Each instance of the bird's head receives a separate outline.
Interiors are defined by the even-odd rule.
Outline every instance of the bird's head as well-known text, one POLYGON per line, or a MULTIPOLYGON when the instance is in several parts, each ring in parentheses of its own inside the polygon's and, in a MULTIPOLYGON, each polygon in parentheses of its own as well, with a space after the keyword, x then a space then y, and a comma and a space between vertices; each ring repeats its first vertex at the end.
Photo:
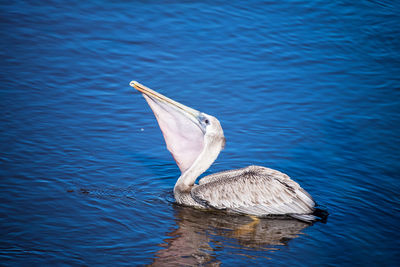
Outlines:
POLYGON ((182 174, 188 171, 192 171, 196 167, 196 173, 200 172, 199 175, 207 169, 215 160, 225 144, 225 139, 221 125, 217 118, 186 106, 171 99, 133 80, 130 85, 142 93, 144 97, 153 111, 163 134, 168 149, 173 156, 182 174))

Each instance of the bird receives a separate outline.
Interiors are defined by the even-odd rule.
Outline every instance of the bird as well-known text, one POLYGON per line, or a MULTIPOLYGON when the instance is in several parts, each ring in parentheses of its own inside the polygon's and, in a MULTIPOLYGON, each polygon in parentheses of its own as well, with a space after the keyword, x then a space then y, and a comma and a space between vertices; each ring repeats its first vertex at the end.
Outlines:
POLYGON ((216 159, 225 145, 226 141, 222 127, 217 118, 184 105, 169 98, 147 87, 136 81, 131 81, 130 85, 141 93, 154 113, 165 140, 166 145, 180 169, 181 173, 175 184, 173 192, 176 203, 201 209, 207 209, 222 210, 229 213, 243 214, 256 218, 279 216, 290 217, 307 222, 313 222, 319 218, 315 214, 316 204, 312 197, 296 182, 282 172, 265 167, 252 165, 244 168, 224 171, 202 177, 196 185, 197 178, 209 168, 216 159))

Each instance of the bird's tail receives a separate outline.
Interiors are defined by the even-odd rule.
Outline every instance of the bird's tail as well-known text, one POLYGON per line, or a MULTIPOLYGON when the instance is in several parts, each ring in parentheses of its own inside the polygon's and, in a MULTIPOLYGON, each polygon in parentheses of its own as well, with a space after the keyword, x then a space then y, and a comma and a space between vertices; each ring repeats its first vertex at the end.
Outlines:
POLYGON ((302 221, 310 223, 315 223, 313 222, 319 221, 323 223, 326 223, 329 214, 327 210, 322 209, 318 208, 315 208, 313 213, 311 214, 292 214, 290 215, 291 217, 299 220, 302 221))

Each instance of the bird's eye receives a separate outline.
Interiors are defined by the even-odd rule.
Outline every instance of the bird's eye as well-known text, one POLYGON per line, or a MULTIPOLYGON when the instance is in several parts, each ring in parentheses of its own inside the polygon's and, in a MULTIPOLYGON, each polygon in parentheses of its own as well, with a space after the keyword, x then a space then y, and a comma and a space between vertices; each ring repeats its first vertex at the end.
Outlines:
POLYGON ((207 119, 206 118, 204 122, 207 124, 209 124, 209 120, 207 119))

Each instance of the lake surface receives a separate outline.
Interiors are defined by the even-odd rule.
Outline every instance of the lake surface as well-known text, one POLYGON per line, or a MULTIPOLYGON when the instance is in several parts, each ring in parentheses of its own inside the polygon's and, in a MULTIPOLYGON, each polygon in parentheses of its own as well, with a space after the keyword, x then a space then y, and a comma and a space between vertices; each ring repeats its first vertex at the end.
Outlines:
POLYGON ((368 265, 396 266, 400 260, 400 139, 400 6, 388 1, 305 1, 225 3, 221 1, 65 1, 2 1, 0 5, 0 68, 1 140, 0 163, 0 266, 80 265, 227 266, 347 266, 368 265), (248 217, 205 212, 176 206, 171 191, 180 172, 168 151, 153 114, 142 96, 129 86, 130 80, 136 80, 184 104, 217 117, 221 122, 227 141, 225 149, 205 174, 252 165, 262 165, 285 172, 305 188, 330 215, 326 223, 305 224, 295 220, 263 220, 257 225, 245 228, 251 221, 248 217))

